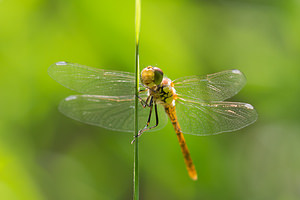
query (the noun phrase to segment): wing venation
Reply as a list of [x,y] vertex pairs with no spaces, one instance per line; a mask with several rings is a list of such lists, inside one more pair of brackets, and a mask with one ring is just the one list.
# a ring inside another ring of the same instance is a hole
[[182,129],[183,133],[191,134],[196,135],[211,135],[218,134],[224,132],[234,131],[242,128],[251,124],[256,121],[257,117],[257,113],[252,105],[246,103],[234,102],[199,102],[191,100],[181,100],[176,102],[176,112],[178,117],[178,121]]
[[[105,128],[111,130],[125,132],[134,132],[134,117],[135,105],[134,96],[121,96],[117,97],[113,96],[87,95],[72,95],[63,100],[59,105],[59,109],[62,113],[71,118],[87,124],[93,125]],[[149,108],[144,108],[140,105],[138,106],[139,122],[139,129],[142,129],[146,124],[148,118],[149,112]],[[153,129],[153,131],[158,130],[162,128],[166,125],[167,121],[167,117],[164,111],[162,106],[158,105],[159,124],[157,128]],[[154,113],[152,113],[150,126],[153,126],[155,123],[155,117]]]
[[193,75],[195,76],[182,77],[173,81],[174,83],[177,94],[182,97],[186,97],[206,101],[222,101],[227,99],[233,96],[239,92],[246,83],[246,79],[242,72],[238,70],[228,70],[212,74],[201,76]]
[[78,64],[65,62],[59,62],[52,65],[48,68],[48,74],[55,80],[59,83],[68,88],[77,92],[84,94],[88,94],[110,96],[117,96],[134,95],[135,89],[135,81],[134,74],[132,73],[120,71],[108,70],[94,68]]

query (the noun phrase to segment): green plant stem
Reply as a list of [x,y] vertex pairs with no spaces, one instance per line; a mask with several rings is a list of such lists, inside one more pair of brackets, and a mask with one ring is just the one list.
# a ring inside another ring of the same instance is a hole
[[[135,92],[136,96],[135,101],[135,130],[134,135],[136,136],[137,135],[139,130],[138,127],[138,107],[139,101],[137,97],[138,97],[139,93],[139,44],[140,24],[140,18],[141,0],[136,0],[135,11],[135,32],[136,36],[135,63],[135,84],[136,82],[135,88]],[[133,191],[134,191],[133,198],[134,200],[138,200],[139,198],[139,175],[138,154],[139,156],[138,149],[138,137],[135,138],[134,147],[134,162],[133,183],[134,186]]]

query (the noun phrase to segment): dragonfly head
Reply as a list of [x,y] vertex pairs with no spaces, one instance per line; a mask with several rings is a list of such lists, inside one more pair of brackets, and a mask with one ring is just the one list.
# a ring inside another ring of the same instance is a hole
[[141,73],[141,81],[144,86],[150,88],[156,87],[156,86],[160,85],[163,79],[163,72],[160,68],[149,66],[145,68],[144,68]]

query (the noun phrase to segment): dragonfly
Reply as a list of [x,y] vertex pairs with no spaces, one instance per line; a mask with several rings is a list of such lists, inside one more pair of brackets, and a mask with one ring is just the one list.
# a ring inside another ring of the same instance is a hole
[[[79,95],[71,95],[60,102],[59,107],[60,112],[69,117],[84,123],[101,127],[114,131],[127,132],[135,132],[135,119],[134,117],[135,109],[138,109],[138,119],[139,131],[136,137],[147,131],[158,130],[162,129],[167,123],[169,118],[173,126],[179,142],[189,176],[192,180],[197,180],[197,173],[184,137],[182,133],[202,136],[211,135],[238,130],[255,122],[257,118],[257,112],[251,104],[246,103],[223,101],[230,98],[239,92],[246,83],[246,79],[242,72],[236,69],[232,70],[227,70],[216,73],[205,75],[195,75],[183,77],[173,80],[166,77],[161,69],[157,67],[149,66],[143,69],[140,75],[141,83],[139,83],[140,88],[138,98],[135,93],[135,74],[129,72],[101,69],[68,62],[58,62],[48,67],[48,74],[55,80],[62,85],[81,94]],[[135,103],[137,97],[142,104],[136,108]]]

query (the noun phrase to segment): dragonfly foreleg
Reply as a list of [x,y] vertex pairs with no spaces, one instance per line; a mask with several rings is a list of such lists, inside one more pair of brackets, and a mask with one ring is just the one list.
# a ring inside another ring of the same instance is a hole
[[140,96],[136,96],[138,97],[140,102],[143,107],[143,108],[152,106],[149,104],[148,103],[149,100],[151,96],[148,96],[145,102]]
[[[148,107],[152,106],[150,105],[151,103],[151,100],[149,104],[148,103],[148,102],[151,97],[150,95],[149,95],[146,100],[147,101],[143,100],[140,96],[137,96],[140,102],[143,107],[143,108]],[[144,90],[139,90],[139,93],[147,91],[146,89],[142,89]]]

